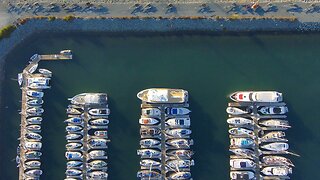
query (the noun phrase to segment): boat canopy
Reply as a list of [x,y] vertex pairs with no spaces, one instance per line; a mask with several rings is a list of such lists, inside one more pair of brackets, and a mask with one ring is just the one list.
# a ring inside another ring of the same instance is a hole
[[150,89],[147,94],[148,101],[166,102],[168,101],[168,90],[166,89]]
[[281,101],[282,99],[282,97],[280,93],[271,91],[267,92],[269,91],[262,92],[262,91],[258,93],[255,93],[255,97],[256,95],[255,99],[258,101],[265,102],[269,101],[274,102]]

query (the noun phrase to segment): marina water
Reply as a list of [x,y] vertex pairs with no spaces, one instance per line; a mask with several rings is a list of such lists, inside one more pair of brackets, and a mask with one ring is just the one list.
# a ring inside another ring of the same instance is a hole
[[136,34],[72,34],[41,34],[27,40],[14,50],[8,58],[5,67],[5,82],[3,87],[0,128],[0,179],[17,179],[18,171],[14,161],[18,142],[20,118],[19,114],[21,93],[17,82],[13,80],[26,65],[33,54],[49,54],[56,53],[63,49],[72,49],[75,58],[70,61],[41,61],[39,67],[53,71],[52,88],[46,92],[42,128],[43,156],[41,157],[43,173],[42,179],[51,180],[63,179],[65,170],[65,126],[63,122],[66,117],[65,110],[68,104],[67,98],[83,92],[104,92],[108,93],[111,112],[109,130],[111,141],[108,152],[109,156],[108,164],[110,179],[121,180],[135,179],[139,166],[139,158],[136,154],[139,144],[139,129],[140,103],[135,94],[141,90],[152,87],[160,87],[181,88],[189,91],[192,123],[192,136],[196,143],[193,147],[195,164],[192,170],[192,174],[195,180],[229,179],[229,138],[228,138],[225,108],[228,101],[227,97],[231,92],[239,90],[276,90],[284,94],[284,99],[289,108],[288,120],[292,126],[287,132],[291,150],[301,155],[301,158],[290,156],[296,167],[291,179],[320,179],[318,171],[320,144],[319,120],[320,114],[317,104],[319,99],[320,85],[319,66],[320,34],[304,34],[224,35],[208,35],[186,34],[173,35],[155,34],[140,35]]

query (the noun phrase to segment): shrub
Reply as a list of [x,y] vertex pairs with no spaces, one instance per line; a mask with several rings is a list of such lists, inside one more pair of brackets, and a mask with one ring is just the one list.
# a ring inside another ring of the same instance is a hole
[[10,36],[10,35],[16,28],[16,26],[12,25],[8,25],[6,26],[0,30],[0,39],[6,38]]
[[57,18],[53,16],[49,16],[48,19],[48,21],[53,21]]
[[75,16],[69,15],[70,16],[66,16],[62,19],[66,21],[71,21],[75,19]]

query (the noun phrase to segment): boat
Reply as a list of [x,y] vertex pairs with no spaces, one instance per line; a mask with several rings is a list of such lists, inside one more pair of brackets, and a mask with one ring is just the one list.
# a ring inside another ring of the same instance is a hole
[[236,126],[252,125],[254,125],[254,122],[250,119],[245,118],[241,117],[231,117],[233,118],[228,118],[227,121],[228,124]]
[[68,108],[72,108],[84,110],[84,107],[82,105],[70,104],[69,103]]
[[230,178],[233,180],[251,180],[255,179],[255,174],[251,171],[230,171]]
[[77,176],[82,174],[82,171],[77,169],[67,169],[65,172],[66,176]]
[[42,154],[41,152],[37,151],[28,151],[25,153],[25,157],[27,160],[36,159],[40,159],[40,158]]
[[42,143],[40,142],[25,142],[25,148],[29,150],[40,150],[42,146]]
[[110,113],[110,109],[108,108],[94,108],[89,110],[89,114],[95,116],[108,116]]
[[234,136],[254,136],[254,132],[251,130],[243,128],[237,127],[239,128],[233,128],[229,129],[228,133],[229,131],[229,135],[230,134]]
[[235,115],[241,115],[251,113],[249,111],[243,110],[239,108],[235,107],[227,107],[226,111],[228,114]]
[[92,148],[107,148],[107,142],[109,142],[105,139],[100,139],[96,138],[98,139],[91,139],[88,141],[88,145]]
[[161,142],[159,140],[155,139],[141,139],[140,141],[140,145],[144,147],[148,147],[146,148],[151,147],[158,146]]
[[166,141],[166,144],[173,146],[177,148],[190,148],[191,144],[192,146],[193,144],[194,143],[192,139],[170,139]]
[[139,123],[142,125],[154,125],[159,123],[159,120],[154,118],[151,118],[143,117],[139,119]]
[[244,157],[252,159],[254,159],[258,157],[256,156],[254,151],[249,149],[239,148],[230,148],[229,151],[232,152],[238,156]]
[[41,131],[41,126],[39,125],[28,125],[27,124],[26,129],[32,132],[37,132]]
[[260,147],[267,150],[279,152],[288,150],[289,146],[288,143],[280,142],[273,142],[275,143],[271,143],[264,145],[263,145]]
[[166,114],[169,115],[175,116],[180,115],[186,115],[190,113],[191,111],[189,109],[182,107],[169,107],[165,109]]
[[178,138],[188,137],[191,133],[192,131],[189,129],[178,128],[176,129],[168,129],[165,131],[167,135],[168,135]]
[[32,140],[39,141],[43,138],[42,137],[40,134],[31,132],[27,132],[25,135],[25,138],[29,139],[27,140]]
[[261,142],[268,142],[283,141],[287,141],[289,140],[285,139],[285,132],[281,131],[274,131],[270,132],[262,136],[260,139]]
[[93,150],[89,152],[89,157],[94,158],[102,157],[107,155],[105,151],[103,150]]
[[140,113],[144,116],[151,117],[159,117],[161,116],[161,112],[160,109],[156,108],[144,108],[143,110],[142,108],[142,113]]
[[38,169],[33,169],[25,171],[25,173],[27,176],[34,177],[40,177],[42,173],[42,170]]
[[108,175],[106,172],[100,171],[94,171],[87,173],[87,174],[89,178],[97,179],[101,180],[99,179],[107,179]]
[[141,150],[137,150],[137,155],[141,156],[141,158],[156,158],[161,156],[161,152],[157,150],[151,149],[139,149]]
[[42,98],[44,95],[44,93],[39,91],[29,90],[27,90],[27,95],[31,97],[40,98]]
[[83,162],[81,161],[68,161],[67,164],[67,168],[77,167],[81,167],[83,164]]
[[108,119],[104,119],[100,118],[101,119],[93,119],[89,121],[89,124],[92,125],[99,125],[97,126],[101,125],[100,126],[108,125],[109,124],[109,120]]
[[290,166],[294,167],[294,165],[291,160],[285,157],[279,156],[265,156],[263,157],[262,158],[262,164],[263,162],[266,166],[281,165],[286,166]]
[[284,114],[288,112],[288,108],[285,106],[266,106],[259,108],[258,107],[258,111],[263,114],[268,115],[280,115]]
[[191,173],[189,172],[176,172],[172,173],[169,177],[172,179],[177,180],[187,180],[191,178]]
[[167,166],[173,169],[187,168],[191,168],[189,167],[194,165],[194,160],[190,160],[186,159],[185,160],[179,159],[175,159],[177,160],[170,160],[166,162]]
[[107,163],[105,161],[101,160],[94,160],[89,163],[87,164],[91,167],[89,168],[96,169],[100,169],[106,167],[107,167]]
[[255,162],[253,160],[242,158],[238,158],[234,159],[230,159],[230,167],[236,169],[246,169],[255,168],[256,166]]
[[291,167],[283,166],[268,166],[270,167],[266,167],[262,168],[261,172],[265,175],[268,176],[287,176],[287,175],[292,173],[292,169]]
[[193,154],[194,154],[192,150],[189,150],[180,149],[176,150],[169,150],[167,153],[167,155],[177,157],[175,158],[182,159],[190,159]]
[[150,159],[144,159],[140,160],[140,165],[144,167],[150,168],[155,167],[159,167],[161,164],[161,162]]
[[230,141],[230,143],[232,147],[245,148],[249,148],[254,146],[254,142],[253,139],[249,138],[231,138]]
[[236,102],[280,102],[283,100],[282,93],[281,93],[274,91],[241,91],[233,93],[230,95],[230,99]]
[[66,135],[66,140],[73,140],[80,139],[83,137],[81,136],[83,135],[79,134],[70,133]]
[[66,127],[66,131],[69,132],[77,132],[82,130],[83,128],[80,126],[73,125],[69,125]]
[[29,125],[36,124],[38,125],[41,124],[42,120],[42,117],[33,117],[25,119],[27,120],[27,124]]
[[23,80],[23,75],[24,74],[20,73],[18,75],[18,82],[19,86],[22,86]]
[[37,90],[42,89],[48,89],[52,87],[41,83],[31,83],[29,84],[28,84],[27,88],[28,86],[28,88]]
[[66,145],[66,149],[71,150],[73,150],[78,149],[82,147],[82,143],[75,143],[71,142],[73,143],[67,143]]
[[107,135],[108,131],[95,131],[94,134],[96,137],[103,138],[108,138],[108,133]]
[[27,105],[34,106],[40,106],[45,102],[41,99],[32,99],[27,101]]
[[46,69],[42,69],[44,68],[38,70],[39,72],[40,73],[49,77],[53,76],[52,75],[52,72],[50,70]]
[[41,166],[41,162],[40,161],[32,160],[30,161],[26,161],[25,164],[27,167],[31,169],[38,168]]
[[73,117],[66,119],[64,122],[76,125],[83,125],[83,121],[82,118],[78,117]]
[[33,63],[33,65],[31,65],[31,66],[28,70],[29,73],[31,74],[35,72],[38,66],[38,63]]
[[77,115],[81,115],[83,113],[79,110],[74,108],[67,108],[66,112],[67,110],[67,114]]
[[161,178],[161,174],[159,172],[150,170],[142,170],[137,172],[137,177],[141,179],[149,179],[147,178],[152,179],[157,179]]
[[44,109],[39,107],[31,107],[33,108],[29,108],[25,111],[27,111],[27,113],[34,114],[42,114],[44,111]]
[[82,156],[83,157],[81,152],[77,152],[67,151],[65,154],[66,159],[69,160],[82,160]]
[[188,92],[184,90],[180,89],[176,89],[158,88],[151,88],[153,89],[148,89],[140,91],[137,95],[138,98],[143,101],[149,103],[186,103],[188,100]]
[[145,128],[146,127],[141,127],[140,131],[140,135],[143,136],[155,136],[160,135],[161,131],[159,128],[155,127],[151,127]]
[[60,51],[60,54],[64,54],[71,55],[72,53],[72,51],[70,50],[64,50]]
[[271,127],[275,127],[275,128],[277,127],[285,129],[290,128],[292,127],[290,126],[288,121],[279,119],[271,119],[267,120],[259,121],[259,124],[264,126]]
[[103,93],[82,93],[77,95],[72,98],[69,98],[69,99],[71,102],[71,104],[78,105],[85,105],[87,103],[95,103],[102,104],[107,103],[107,94]]
[[190,127],[191,123],[190,118],[188,117],[177,117],[175,118],[171,118],[166,120],[166,125],[174,127]]

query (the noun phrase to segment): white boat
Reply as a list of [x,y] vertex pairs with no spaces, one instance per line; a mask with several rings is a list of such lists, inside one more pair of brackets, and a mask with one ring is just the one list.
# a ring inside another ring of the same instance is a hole
[[142,113],[140,113],[144,116],[151,117],[159,117],[161,116],[161,112],[160,109],[156,108],[144,108],[143,110],[142,108]]
[[153,147],[159,145],[161,142],[159,140],[155,139],[141,139],[140,141],[140,145],[146,147]]
[[151,118],[143,117],[139,119],[139,123],[142,125],[154,125],[159,123],[159,120],[154,118]]
[[227,121],[228,124],[237,126],[250,125],[254,125],[253,121],[250,119],[239,117],[231,117],[233,118],[228,118]]
[[108,125],[109,124],[109,120],[107,119],[99,118],[101,119],[93,119],[89,121],[90,125],[99,125],[97,126],[101,125],[100,126]]
[[249,138],[231,138],[230,141],[231,146],[233,147],[244,148],[248,148],[254,146],[254,142],[253,139]]
[[69,132],[77,132],[82,130],[83,128],[80,126],[70,125],[66,127],[66,131]]
[[166,124],[169,126],[176,127],[190,127],[191,123],[190,118],[188,117],[180,117],[182,118],[177,117],[175,118],[171,118],[166,120]]
[[71,117],[73,118],[69,118],[64,121],[64,122],[73,124],[78,125],[82,125],[83,123],[83,122],[82,118],[76,117]]
[[242,169],[255,168],[256,166],[255,162],[249,159],[242,158],[239,158],[235,159],[230,159],[230,167],[236,169]]
[[189,148],[194,143],[192,139],[170,139],[166,141],[166,144],[173,146],[177,148]]
[[77,167],[81,167],[83,164],[83,162],[81,161],[68,161],[67,164],[67,168]]
[[79,134],[70,133],[66,135],[66,140],[73,140],[80,139],[83,137],[81,136],[83,135]]
[[95,109],[90,109],[89,112],[90,115],[97,116],[108,116],[110,113],[110,109],[108,108],[93,108]]
[[42,143],[40,142],[25,142],[25,145],[26,149],[31,150],[40,150],[42,146]]
[[253,159],[258,157],[256,156],[254,151],[249,149],[241,148],[230,148],[229,151],[234,153],[235,155],[248,158]]
[[31,161],[26,161],[25,164],[28,168],[33,168],[31,169],[35,168],[39,168],[41,166],[41,162],[39,161],[33,160]]
[[155,136],[160,135],[161,131],[159,128],[155,127],[151,127],[145,128],[146,127],[141,127],[140,130],[140,135],[143,136],[153,136],[151,137]]
[[29,90],[27,91],[27,95],[32,97],[41,98],[44,96],[44,93],[39,91]]
[[174,172],[176,173],[172,173],[169,177],[174,180],[187,180],[191,178],[191,173],[189,172]]
[[262,158],[262,163],[263,163],[267,166],[281,165],[286,166],[293,166],[294,168],[294,165],[291,160],[285,157],[279,156],[265,156],[263,157]]
[[38,83],[31,83],[29,84],[28,84],[27,88],[28,86],[28,88],[37,90],[42,89],[48,89],[52,87],[44,84]]
[[291,167],[283,166],[268,166],[270,167],[266,167],[261,170],[262,173],[267,176],[287,176],[287,175],[292,173],[292,169]]
[[251,130],[243,128],[237,127],[239,128],[233,128],[229,129],[228,133],[229,131],[229,135],[230,134],[234,136],[254,136],[254,132]]
[[20,73],[18,75],[18,80],[19,86],[21,86],[23,82],[23,75],[24,74]]
[[45,76],[51,77],[52,76],[52,72],[50,70],[46,69],[42,69],[44,68],[37,70],[42,74],[47,75]]
[[233,93],[230,95],[230,99],[237,102],[280,102],[283,100],[282,93],[281,93],[274,91],[241,91]]
[[31,74],[35,72],[38,66],[38,63],[34,63],[28,70],[29,73]]
[[67,177],[68,176],[77,176],[82,174],[82,171],[77,169],[67,169],[65,173]]
[[192,131],[189,129],[178,128],[176,129],[168,129],[165,131],[166,133],[167,134],[174,137],[179,138],[188,137],[191,133]]
[[89,157],[94,158],[102,157],[107,155],[105,151],[103,150],[93,150],[89,152]]
[[37,132],[41,131],[41,126],[39,125],[28,125],[27,124],[26,129],[32,132]]
[[96,147],[97,148],[107,148],[107,142],[109,142],[105,139],[100,139],[96,138],[98,139],[91,139],[88,141],[88,145],[92,148]]
[[228,114],[235,115],[239,115],[251,113],[248,111],[246,111],[236,107],[227,107],[226,111]]
[[262,125],[269,127],[277,127],[285,129],[290,128],[292,127],[290,126],[288,121],[279,119],[271,119],[267,120],[259,121],[259,124]]
[[95,131],[94,134],[94,136],[101,138],[108,138],[108,131]]
[[285,139],[285,132],[281,131],[273,131],[271,132],[270,132],[266,134],[263,135],[260,139],[261,142],[268,142],[283,141],[287,141],[289,140]]
[[161,174],[159,172],[150,170],[142,170],[137,172],[137,177],[141,179],[142,180],[153,179],[157,179],[161,178]]
[[82,112],[80,110],[73,108],[67,108],[66,112],[67,110],[67,114],[78,115],[80,115]]
[[173,169],[182,168],[189,168],[189,167],[194,165],[194,161],[192,160],[184,159],[186,160],[175,159],[177,160],[170,160],[166,162],[167,166],[168,166]]
[[103,179],[107,179],[108,175],[106,172],[100,171],[95,171],[87,173],[88,175],[88,177],[95,179],[99,179],[99,180]]
[[65,154],[66,159],[69,160],[82,160],[82,156],[83,157],[81,152],[77,152],[67,151]]
[[140,160],[140,165],[144,167],[150,168],[151,167],[158,167],[162,164],[160,162],[150,159],[144,159]]
[[141,150],[137,150],[137,155],[141,156],[141,158],[156,158],[161,156],[161,152],[157,150],[151,149],[139,149]]
[[251,180],[255,179],[255,174],[251,171],[230,171],[230,178],[233,180]]
[[288,112],[288,108],[285,106],[266,106],[259,108],[258,111],[263,114],[268,115],[280,115],[284,114]]
[[33,124],[41,124],[42,120],[42,117],[30,117],[32,118],[27,118],[27,123],[28,125]]
[[30,99],[32,100],[28,100],[27,103],[28,105],[33,106],[39,106],[43,104],[45,102],[41,99]]
[[171,150],[167,152],[167,155],[172,156],[176,157],[174,158],[183,159],[190,159],[193,154],[194,154],[192,150],[189,150],[179,149],[177,150]]
[[171,115],[175,116],[180,115],[186,115],[190,113],[191,111],[189,109],[182,107],[167,107],[165,111],[167,115]]
[[27,111],[27,113],[34,114],[42,114],[44,111],[44,109],[39,107],[31,107],[33,108],[29,108],[25,111]]
[[98,169],[102,168],[107,167],[107,163],[105,161],[101,160],[94,160],[89,163],[87,164],[91,167],[89,168]]
[[27,132],[25,135],[25,139],[26,138],[29,140],[34,140],[39,141],[43,138],[42,137],[40,134],[31,132]]
[[64,50],[60,51],[60,54],[65,54],[69,55],[73,53],[72,52],[71,50]]
[[40,177],[42,174],[42,170],[38,169],[33,169],[25,171],[25,174],[31,177]]
[[141,100],[148,103],[184,103],[188,101],[188,92],[184,90],[180,89],[176,89],[158,88],[151,88],[153,89],[148,89],[141,91],[137,94],[137,97]]
[[25,157],[27,160],[36,159],[40,159],[40,158],[42,154],[41,152],[37,151],[28,151],[25,153]]
[[82,147],[82,143],[67,143],[66,145],[66,149],[71,150],[73,150],[78,149]]
[[71,102],[71,104],[78,105],[85,105],[86,103],[95,104],[102,104],[107,103],[107,94],[103,93],[82,93],[77,95],[72,98],[69,98],[69,99]]
[[267,150],[279,152],[288,150],[289,148],[289,147],[288,143],[280,142],[273,142],[275,143],[271,143],[264,145],[263,145],[260,147]]

